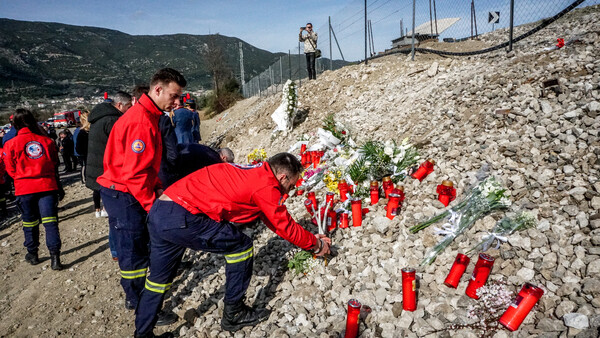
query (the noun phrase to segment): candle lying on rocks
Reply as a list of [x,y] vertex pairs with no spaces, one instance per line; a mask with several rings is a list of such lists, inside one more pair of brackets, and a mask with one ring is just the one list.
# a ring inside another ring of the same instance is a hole
[[412,177],[421,181],[427,177],[428,175],[434,171],[434,167],[435,161],[431,159],[428,159],[420,165],[418,169],[411,175]]
[[441,185],[437,186],[438,199],[444,206],[448,206],[450,202],[454,200],[456,197],[456,190],[453,186],[453,182],[448,180],[444,180]]
[[474,299],[479,299],[479,296],[477,296],[477,290],[485,284],[490,274],[494,264],[495,258],[492,257],[484,253],[480,253],[479,257],[466,290],[465,289],[465,294],[470,297]]
[[522,288],[514,301],[505,312],[499,320],[499,322],[509,330],[513,331],[517,330],[531,310],[543,295],[544,291],[540,288],[528,283],[526,283]]
[[452,288],[457,288],[461,278],[465,271],[470,261],[470,258],[464,254],[458,253],[456,258],[447,277],[444,282],[445,285]]

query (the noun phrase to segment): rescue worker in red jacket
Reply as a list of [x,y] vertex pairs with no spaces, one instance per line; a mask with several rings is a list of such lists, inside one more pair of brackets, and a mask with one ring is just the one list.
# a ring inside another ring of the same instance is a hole
[[153,337],[153,328],[166,291],[170,288],[186,248],[224,254],[226,262],[226,279],[223,315],[221,325],[224,330],[235,331],[245,326],[252,326],[269,317],[268,310],[251,308],[244,304],[244,297],[252,275],[253,257],[253,240],[240,230],[239,225],[252,222],[259,218],[274,232],[291,243],[305,250],[313,250],[318,257],[329,253],[331,240],[323,235],[313,235],[293,220],[284,204],[284,197],[294,186],[304,168],[294,155],[287,153],[280,153],[257,165],[243,166],[227,163],[215,164],[201,169],[181,179],[168,188],[153,206],[149,214],[148,225],[150,236],[150,274],[147,278],[136,314],[136,337]]
[[[158,127],[158,121],[164,110],[170,110],[179,100],[186,81],[177,70],[166,68],[155,73],[150,81],[150,90],[115,123],[109,136],[103,161],[104,173],[97,179],[97,183],[102,187],[100,193],[108,214],[116,220],[113,227],[121,275],[121,283],[126,296],[126,308],[133,309],[137,306],[140,294],[143,289],[148,265],[148,243],[149,239],[146,224],[147,213],[155,199],[162,193],[158,173],[162,153],[161,134]],[[172,318],[168,320],[172,322],[177,318]]]
[[7,142],[3,148],[4,163],[8,174],[14,179],[15,191],[17,206],[22,215],[23,227],[25,240],[24,244],[28,252],[25,257],[26,261],[33,265],[38,264],[39,230],[40,221],[44,225],[46,233],[46,242],[51,258],[51,269],[56,270],[62,270],[60,258],[61,241],[58,226],[58,200],[65,196],[58,179],[57,170],[59,161],[56,146],[53,140],[46,136],[38,125],[32,113],[24,109],[18,109],[14,116],[14,125],[17,131],[17,136]]

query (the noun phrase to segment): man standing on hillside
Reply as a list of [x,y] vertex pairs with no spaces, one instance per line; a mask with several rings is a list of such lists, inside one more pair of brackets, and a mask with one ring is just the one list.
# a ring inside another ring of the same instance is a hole
[[[316,71],[315,69],[316,57],[317,41],[318,37],[317,33],[313,31],[312,23],[307,23],[305,27],[300,27],[299,40],[300,42],[304,42],[304,52],[306,56],[307,68],[309,80],[312,79],[316,79]],[[302,35],[305,30],[307,33],[306,35]]]
[[196,171],[173,184],[154,204],[148,216],[151,249],[150,270],[136,313],[136,328],[135,337],[153,337],[153,329],[166,292],[170,289],[182,257],[187,248],[225,255],[226,264],[225,271],[226,277],[223,315],[220,326],[226,331],[236,331],[246,326],[253,326],[268,318],[269,312],[265,309],[250,308],[243,301],[252,276],[253,260],[253,241],[239,229],[245,224],[251,223],[260,218],[270,230],[291,243],[305,250],[312,250],[318,256],[328,254],[331,241],[324,235],[313,235],[293,220],[284,204],[285,196],[294,186],[303,170],[302,165],[294,155],[287,153],[280,153],[257,165],[247,166],[225,163],[211,165]]
[[[146,224],[147,213],[155,199],[163,193],[158,177],[158,173],[161,160],[162,148],[161,134],[159,128],[159,119],[164,111],[169,111],[179,102],[182,91],[186,84],[184,77],[176,70],[166,67],[154,74],[150,81],[148,94],[143,94],[135,105],[115,123],[109,137],[104,158],[104,173],[96,180],[101,187],[101,195],[109,215],[117,220],[112,227],[115,236],[121,274],[121,283],[126,295],[126,307],[131,309],[137,307],[140,295],[144,287],[149,259],[148,247],[149,239]],[[177,319],[173,313],[171,318],[165,318],[164,324],[170,324]]]

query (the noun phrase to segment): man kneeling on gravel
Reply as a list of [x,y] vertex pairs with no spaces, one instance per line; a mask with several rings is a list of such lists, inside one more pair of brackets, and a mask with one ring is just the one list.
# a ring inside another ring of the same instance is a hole
[[225,163],[208,166],[187,176],[170,186],[154,204],[149,212],[148,225],[150,236],[150,271],[136,311],[136,337],[154,337],[153,329],[166,292],[170,287],[186,248],[224,254],[226,262],[226,279],[223,316],[220,326],[225,330],[234,332],[246,326],[253,326],[268,318],[270,312],[265,309],[252,308],[244,304],[244,297],[252,275],[253,259],[253,241],[239,229],[239,225],[252,222],[259,218],[274,232],[291,243],[305,250],[313,250],[318,257],[329,253],[331,240],[323,235],[314,235],[303,228],[291,218],[284,203],[284,197],[294,186],[304,168],[294,155],[287,153],[280,153],[257,165],[247,166]]

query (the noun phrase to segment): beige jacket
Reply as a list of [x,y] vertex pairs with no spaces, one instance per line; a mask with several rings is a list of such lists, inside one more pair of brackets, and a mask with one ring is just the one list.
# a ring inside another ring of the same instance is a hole
[[308,31],[305,31],[309,34],[303,35],[303,32],[300,32],[299,37],[299,41],[304,42],[304,53],[310,53],[315,52],[315,51],[317,44],[318,34],[314,31],[311,32],[313,33],[308,33]]

